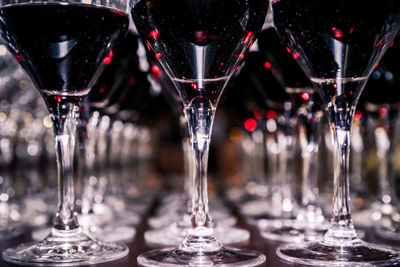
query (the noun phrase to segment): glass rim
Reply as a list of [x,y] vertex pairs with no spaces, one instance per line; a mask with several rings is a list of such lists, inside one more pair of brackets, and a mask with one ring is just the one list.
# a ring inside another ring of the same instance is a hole
[[88,6],[93,6],[101,8],[108,8],[116,10],[122,12],[129,17],[129,0],[116,0],[112,1],[96,0],[0,0],[0,8],[11,6],[29,4],[45,5],[50,4],[57,4],[61,5],[76,4]]

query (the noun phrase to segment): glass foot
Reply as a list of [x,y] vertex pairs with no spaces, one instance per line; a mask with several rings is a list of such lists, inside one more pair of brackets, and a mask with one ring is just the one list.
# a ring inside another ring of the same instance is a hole
[[[148,223],[149,226],[153,228],[158,228],[165,227],[175,222],[176,222],[177,218],[179,218],[183,215],[175,213],[167,212],[160,216],[149,218]],[[237,219],[231,215],[226,213],[220,212],[216,211],[218,212],[211,212],[211,213],[213,220],[218,222],[218,225],[231,226],[235,225],[237,223]]]
[[285,242],[305,242],[318,240],[322,239],[328,228],[330,224],[326,223],[322,223],[319,225],[314,227],[310,224],[300,223],[295,220],[265,220],[260,222],[259,226],[260,232],[263,238],[271,240],[275,240]]
[[325,244],[324,242],[316,242],[297,244],[282,245],[277,250],[277,255],[282,259],[294,263],[318,266],[393,266],[400,263],[400,252],[398,251],[361,241],[357,241],[350,246],[345,246]]
[[140,266],[151,267],[160,266],[164,267],[183,266],[244,266],[249,267],[254,266],[258,266],[265,262],[266,258],[264,254],[254,251],[225,247],[223,247],[217,251],[207,252],[185,251],[176,247],[175,249],[168,248],[150,251],[140,255],[137,260]]
[[21,228],[23,227],[20,224],[17,228],[17,226],[12,226],[1,228],[0,229],[0,241],[3,240],[8,240],[16,237],[21,235],[23,232]]
[[[130,241],[134,239],[136,235],[136,229],[130,226],[118,225],[112,225],[100,227],[93,225],[83,229],[86,234],[92,238],[101,242],[109,243],[120,242],[126,242]],[[31,236],[34,241],[40,241],[47,237],[50,233],[52,229],[50,228],[46,228],[42,229],[33,230]]]
[[379,227],[375,227],[374,231],[377,237],[378,237],[381,239],[394,242],[400,242],[400,231],[397,229],[391,228],[393,227],[377,226]]
[[29,243],[20,245],[3,251],[2,256],[5,261],[15,264],[31,266],[69,266],[88,265],[112,261],[122,258],[128,255],[129,250],[125,245],[105,244],[91,239],[78,228],[77,230],[63,231],[53,229],[50,235],[42,241],[38,243]]
[[266,200],[262,199],[263,200],[255,200],[249,201],[241,205],[240,209],[240,213],[244,216],[259,216],[265,214],[273,214],[275,215],[280,213],[280,211],[275,211],[272,209],[271,211],[271,205]]
[[[175,222],[169,226],[157,229],[146,231],[144,236],[147,243],[151,245],[159,246],[160,245],[164,246],[179,245],[187,235],[189,227],[179,227]],[[234,227],[221,226],[221,227],[218,226],[214,228],[215,237],[224,244],[242,243],[248,241],[250,237],[250,233],[247,230]]]

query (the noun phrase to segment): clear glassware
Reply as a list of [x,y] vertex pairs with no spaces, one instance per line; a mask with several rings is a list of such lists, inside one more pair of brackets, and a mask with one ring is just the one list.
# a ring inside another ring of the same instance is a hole
[[399,118],[399,107],[400,95],[398,91],[399,78],[397,72],[398,67],[395,59],[399,54],[399,38],[396,38],[376,69],[367,84],[362,97],[362,103],[365,111],[367,126],[373,136],[374,141],[377,161],[377,170],[378,186],[377,199],[371,203],[369,208],[362,212],[360,217],[371,226],[375,227],[375,232],[381,239],[394,241],[398,240],[399,235],[398,224],[400,213],[398,206],[399,202],[395,190],[395,179],[396,175],[395,164],[396,146],[399,136],[400,123]]
[[179,1],[155,1],[150,3],[145,1],[131,1],[132,15],[136,27],[145,41],[153,57],[160,63],[178,91],[187,117],[195,169],[193,177],[194,187],[192,201],[191,227],[182,243],[176,248],[170,248],[152,251],[139,255],[138,262],[142,266],[219,265],[250,266],[259,265],[265,261],[265,256],[259,252],[223,247],[215,237],[208,206],[207,177],[208,152],[212,126],[217,104],[221,94],[231,76],[237,69],[241,60],[261,27],[265,17],[268,3],[264,1],[228,1],[185,2]]
[[[259,128],[251,133],[252,139],[258,148],[262,148],[267,144],[265,151],[271,158],[267,158],[272,165],[267,167],[271,170],[271,177],[263,177],[266,171],[260,172],[262,179],[270,178],[267,186],[263,186],[259,184],[260,191],[266,195],[262,198],[251,197],[245,204],[238,204],[240,212],[247,217],[246,219],[249,224],[256,225],[261,222],[268,224],[270,220],[284,220],[296,218],[297,207],[297,202],[294,195],[294,153],[296,139],[293,135],[296,126],[297,120],[294,108],[282,86],[267,68],[270,67],[270,63],[266,62],[261,50],[260,43],[261,39],[258,40],[259,52],[255,49],[248,55],[246,64],[240,74],[238,80],[242,78],[244,82],[243,87],[238,86],[239,90],[246,86],[248,92],[253,91],[253,93],[262,103],[258,104],[265,110],[261,113],[259,110],[258,112],[267,119],[261,123]],[[245,95],[243,92],[240,101],[245,101]],[[253,100],[249,103],[257,104],[257,100]],[[271,194],[267,195],[266,187]]]
[[[127,182],[133,178],[137,181],[143,180],[138,177],[137,171],[140,166],[139,162],[144,155],[148,154],[145,150],[141,151],[143,145],[151,141],[151,134],[145,125],[146,119],[143,119],[150,113],[146,109],[160,93],[151,76],[149,65],[146,58],[143,45],[140,39],[131,27],[127,34],[120,38],[114,47],[113,58],[94,86],[88,98],[89,108],[111,119],[107,136],[108,145],[103,148],[99,147],[101,151],[105,149],[110,152],[100,156],[105,160],[105,165],[99,165],[105,168],[109,182],[105,193],[103,205],[107,205],[118,213],[120,220],[133,225],[139,222],[139,215],[144,213],[152,200],[152,196],[149,191],[143,194],[144,189],[140,185]],[[126,173],[126,165],[130,165],[130,170]],[[125,128],[126,123],[131,125]],[[145,190],[151,190],[148,186]],[[119,150],[117,146],[123,147]]]
[[[317,172],[311,171],[317,169],[317,161],[319,129],[319,122],[322,116],[321,108],[321,102],[316,91],[308,78],[296,63],[292,56],[285,48],[281,42],[271,22],[266,24],[258,40],[259,54],[264,61],[259,62],[263,69],[274,77],[281,86],[275,90],[284,90],[290,100],[292,109],[294,110],[293,114],[297,119],[300,135],[298,139],[300,143],[302,160],[302,171],[301,202],[296,205],[292,210],[296,210],[296,214],[292,211],[292,219],[288,216],[285,218],[271,218],[268,220],[260,220],[258,223],[262,236],[269,239],[285,241],[287,242],[294,241],[314,240],[318,237],[321,237],[328,228],[327,222],[324,217],[321,208],[318,204],[316,191],[317,189]],[[294,119],[290,119],[290,109],[285,113],[289,114],[287,121],[288,129],[295,127]],[[294,175],[289,172],[294,170],[294,166],[289,166],[285,176],[289,177]],[[270,86],[265,84],[266,95],[272,95]],[[290,130],[286,135],[293,139],[294,130]],[[285,178],[290,180],[285,184],[293,184],[289,178]],[[290,198],[286,197],[286,202]]]
[[15,195],[15,190],[13,184],[12,172],[11,169],[15,152],[13,140],[15,140],[17,135],[17,122],[10,112],[0,111],[0,137],[1,141],[0,148],[0,240],[9,239],[21,234],[21,212],[18,205],[14,203]]
[[246,130],[247,135],[245,137],[242,145],[244,154],[243,172],[245,176],[245,188],[241,198],[236,200],[236,205],[238,205],[241,214],[245,216],[249,216],[253,217],[262,215],[264,213],[269,211],[270,206],[267,199],[269,188],[265,178],[265,157],[266,153],[265,148],[265,137],[263,129],[263,120],[251,117],[245,120],[245,124],[252,120],[256,126],[255,128],[249,126]]
[[[108,133],[108,122],[106,129],[100,129],[101,123],[101,118],[98,112],[94,112],[87,121],[81,115],[81,128],[79,131],[81,135],[80,153],[82,153],[81,158],[85,158],[79,162],[82,163],[83,170],[81,174],[82,185],[81,190],[81,204],[80,211],[78,215],[78,220],[84,231],[89,235],[103,242],[118,242],[131,240],[136,236],[136,231],[134,227],[125,223],[120,220],[121,215],[109,204],[105,204],[99,201],[96,203],[95,199],[103,199],[106,189],[112,182],[110,178],[101,180],[106,181],[105,185],[100,182],[99,173],[95,174],[95,170],[94,165],[97,160],[100,165],[108,163],[99,159],[100,153],[96,156],[96,146],[105,143],[110,147],[115,148],[111,151],[109,150],[110,157],[108,159],[112,158],[118,161],[119,157],[114,150],[122,151],[120,146],[124,142],[119,133],[122,129],[119,123],[118,134]],[[126,216],[125,218],[138,224],[139,218],[135,213],[130,216]],[[105,137],[110,136],[107,140],[100,140],[96,138],[99,131],[101,136]],[[115,144],[115,137],[119,137],[119,143]],[[109,176],[110,172],[104,173]]]
[[5,250],[2,255],[4,260],[12,263],[36,266],[61,266],[84,265],[110,261],[126,256],[129,250],[125,245],[104,244],[91,239],[84,233],[79,225],[74,207],[73,159],[75,140],[75,131],[81,102],[90,90],[101,70],[110,58],[111,45],[119,35],[127,29],[129,21],[128,16],[125,12],[127,2],[111,1],[106,4],[86,4],[86,2],[57,2],[35,1],[34,3],[25,1],[2,1],[1,6],[1,16],[0,30],[6,44],[14,56],[31,77],[46,103],[51,116],[55,137],[58,173],[58,210],[56,214],[51,232],[45,239],[38,243],[27,243]]
[[378,3],[374,1],[325,1],[321,2],[280,0],[273,2],[272,7],[275,26],[293,56],[305,71],[308,76],[318,89],[327,110],[335,147],[334,168],[334,176],[333,213],[330,227],[322,240],[303,244],[294,244],[284,245],[278,248],[277,253],[280,258],[292,262],[313,265],[367,266],[383,264],[392,264],[400,260],[400,252],[367,243],[358,238],[350,215],[349,194],[349,166],[350,130],[356,104],[368,78],[382,55],[390,45],[399,30],[400,4],[396,1],[387,1]]
[[[28,89],[29,84],[26,80],[23,72],[8,53],[4,44],[0,44],[0,74],[3,78],[0,81],[0,93],[3,97],[0,109],[0,204],[0,240],[9,239],[20,235],[23,231],[25,223],[24,218],[22,218],[23,211],[23,205],[18,199],[18,194],[17,189],[19,179],[14,179],[21,174],[13,171],[13,166],[15,166],[17,161],[18,155],[23,154],[26,144],[21,144],[21,132],[19,131],[24,125],[23,119],[25,116],[32,120],[32,116],[21,107],[21,103],[15,100],[21,97],[30,104],[30,95],[29,90],[15,90],[16,88],[23,89]],[[29,133],[25,130],[25,134]]]
[[[165,73],[161,71],[157,75],[163,87],[166,97],[179,121],[180,131],[182,136],[183,164],[183,180],[182,193],[175,198],[171,202],[167,202],[158,209],[157,216],[149,219],[148,224],[154,228],[145,232],[144,236],[147,243],[154,245],[162,245],[166,246],[179,245],[186,236],[189,228],[191,228],[191,216],[193,187],[194,162],[187,124],[187,119],[183,112],[183,108],[178,93],[169,80]],[[223,208],[217,208],[214,197],[210,202],[212,209],[213,225],[217,238],[225,244],[240,243],[247,241],[251,234],[246,230],[233,227],[237,220]]]
[[301,201],[297,210],[296,217],[292,219],[280,220],[264,220],[259,222],[260,231],[262,236],[267,239],[284,241],[285,242],[299,242],[315,240],[322,237],[329,225],[324,216],[321,208],[318,203],[316,190],[318,190],[318,171],[314,171],[318,169],[318,150],[319,124],[322,114],[317,93],[313,87],[304,88],[285,88],[296,108],[299,122],[299,138],[301,150],[302,166]]

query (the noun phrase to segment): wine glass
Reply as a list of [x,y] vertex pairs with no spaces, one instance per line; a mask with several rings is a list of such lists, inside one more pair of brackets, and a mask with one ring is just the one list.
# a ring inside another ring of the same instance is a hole
[[368,78],[381,57],[395,37],[399,29],[400,15],[400,2],[388,0],[384,2],[349,0],[325,1],[301,1],[279,0],[272,4],[274,22],[282,40],[320,92],[322,100],[328,113],[332,133],[335,146],[334,169],[333,214],[329,229],[322,240],[304,244],[290,244],[279,247],[277,251],[278,256],[288,261],[307,264],[324,265],[334,264],[341,265],[358,265],[388,264],[400,260],[399,252],[374,245],[366,243],[358,238],[351,218],[349,206],[349,164],[350,130],[356,104]]
[[127,30],[129,21],[126,12],[126,1],[109,1],[106,5],[92,4],[78,1],[74,2],[18,1],[3,1],[0,8],[0,30],[6,44],[14,56],[30,76],[46,103],[51,116],[55,136],[58,172],[58,211],[55,217],[51,233],[41,242],[24,244],[5,250],[2,255],[5,260],[12,263],[36,266],[41,265],[53,266],[58,264],[64,266],[90,264],[114,260],[126,256],[128,252],[128,247],[122,245],[104,244],[91,239],[84,233],[78,223],[74,207],[73,166],[74,138],[80,103],[87,94],[106,63],[112,57],[111,46],[118,36]]
[[[269,239],[285,241],[295,241],[312,240],[322,236],[327,229],[328,225],[323,215],[321,207],[318,204],[316,191],[318,179],[316,170],[317,166],[319,127],[319,122],[322,116],[321,106],[321,102],[314,87],[304,73],[296,63],[292,56],[281,43],[274,27],[268,27],[263,30],[258,40],[261,55],[265,62],[263,63],[265,70],[271,72],[281,85],[281,86],[289,96],[298,119],[299,131],[299,137],[302,161],[302,174],[301,199],[295,219],[289,220],[280,220],[260,221],[260,228],[262,236]],[[267,85],[264,86],[269,89]]]
[[[123,136],[124,124],[118,119],[116,114],[122,112],[123,102],[129,101],[130,105],[137,104],[138,94],[148,91],[149,84],[146,78],[146,73],[140,70],[137,52],[139,44],[137,35],[129,31],[125,34],[120,36],[113,47],[113,56],[93,87],[81,112],[80,125],[78,132],[81,140],[80,149],[82,156],[81,164],[83,173],[81,201],[83,205],[79,219],[85,231],[89,231],[91,235],[102,241],[124,241],[133,239],[136,231],[131,225],[137,224],[140,219],[138,213],[126,211],[127,206],[123,197],[122,181],[117,180],[123,176],[118,172],[122,170],[121,164],[126,160],[123,153],[124,140]],[[100,186],[103,181],[106,183],[103,190],[97,190]],[[129,203],[136,207],[136,203]],[[100,113],[105,115],[101,118]],[[99,173],[95,173],[96,169]]]
[[213,265],[219,265],[230,264],[238,266],[251,266],[258,265],[265,261],[265,256],[260,253],[224,247],[215,238],[208,206],[207,183],[207,171],[208,153],[212,124],[218,100],[229,79],[237,69],[244,54],[253,41],[265,18],[268,1],[204,1],[200,2],[186,1],[131,1],[133,20],[147,47],[154,52],[155,58],[161,65],[179,93],[187,116],[195,167],[193,177],[194,188],[192,202],[191,227],[182,243],[176,248],[169,248],[151,251],[140,255],[138,259],[139,264],[146,266]]
[[[173,111],[174,114],[179,120],[180,131],[182,136],[182,143],[184,170],[183,177],[183,192],[173,201],[163,205],[158,210],[157,217],[151,218],[148,222],[154,229],[146,231],[144,235],[146,242],[153,245],[163,245],[167,246],[180,244],[187,234],[188,229],[191,228],[191,210],[192,202],[191,198],[193,185],[192,179],[192,175],[194,168],[189,133],[187,125],[187,118],[183,112],[183,107],[179,95],[166,74],[162,71],[158,65],[154,62],[152,66],[153,72],[162,86],[164,94]],[[214,209],[211,213],[213,220],[213,227],[216,235],[224,244],[239,243],[247,241],[250,236],[248,230],[232,227],[236,223],[236,219],[229,215],[225,210],[221,208],[217,212],[211,200],[211,205]]]
[[[253,70],[254,64],[259,56],[257,52],[257,41],[247,56],[245,64],[235,76],[230,83],[222,103],[225,113],[227,113],[232,127],[237,128],[239,127],[243,129],[243,139],[241,143],[242,157],[241,172],[243,176],[242,184],[239,184],[229,189],[226,193],[229,200],[238,207],[239,211],[242,215],[254,217],[258,216],[272,208],[267,198],[270,191],[269,187],[272,179],[267,180],[266,170],[270,174],[274,173],[273,169],[274,164],[267,167],[265,164],[267,158],[269,165],[272,161],[267,152],[271,146],[266,145],[267,135],[264,130],[266,122],[267,114],[275,114],[274,111],[269,110],[270,106],[267,102],[262,91],[256,88],[260,84],[256,78],[256,82],[248,82],[254,80],[254,74]],[[270,84],[276,81],[270,76],[265,78],[273,89],[277,84]],[[270,136],[275,136],[275,130]]]
[[[265,146],[261,143],[265,139],[265,144],[268,144],[266,151],[271,158],[268,159],[272,165],[270,169],[274,169],[274,165],[278,166],[276,174],[272,172],[272,176],[269,182],[270,193],[265,199],[251,199],[245,203],[240,205],[239,210],[246,217],[249,224],[255,225],[275,219],[279,222],[288,219],[296,218],[297,205],[294,194],[294,188],[293,184],[294,176],[294,155],[295,141],[293,135],[297,121],[293,106],[288,95],[274,76],[267,69],[264,65],[270,66],[263,56],[260,51],[253,51],[247,56],[246,64],[241,72],[238,82],[241,78],[244,82],[243,87],[239,87],[239,93],[241,88],[247,88],[247,92],[242,94],[242,98],[239,100],[245,101],[247,93],[252,92],[260,103],[256,104],[264,108],[264,112],[257,111],[265,116],[266,122],[262,124],[267,137],[256,137],[262,141],[256,146],[261,147]],[[258,46],[260,49],[260,40],[258,40]],[[275,158],[274,152],[277,157],[275,164]]]

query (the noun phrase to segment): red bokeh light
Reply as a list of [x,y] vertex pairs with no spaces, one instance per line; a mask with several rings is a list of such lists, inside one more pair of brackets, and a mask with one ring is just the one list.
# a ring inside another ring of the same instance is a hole
[[310,97],[311,96],[307,93],[303,93],[302,92],[301,97],[304,101],[308,101]]
[[335,33],[335,38],[339,38],[343,37],[343,34],[341,30],[336,30]]
[[256,120],[252,118],[249,118],[245,120],[244,125],[244,126],[246,130],[251,132],[255,130],[257,128],[257,124]]
[[108,56],[107,56],[103,59],[103,63],[107,65],[111,63],[113,55],[113,50],[110,50],[110,52]]
[[360,111],[356,111],[358,112],[355,112],[354,119],[356,120],[360,120],[362,117],[362,113]]
[[149,38],[157,39],[159,34],[156,30],[152,30],[149,35]]
[[388,112],[386,108],[380,108],[379,110],[379,114],[381,117],[385,117],[386,116]]
[[243,42],[243,44],[247,44],[245,43],[249,42],[253,35],[253,32],[249,31],[251,32],[248,32]]
[[159,79],[161,75],[161,71],[159,67],[157,65],[153,65],[152,68],[152,72],[155,78],[158,79]]
[[257,109],[253,111],[253,114],[256,119],[262,119],[262,116],[260,112],[259,113],[259,109],[258,111]]
[[276,112],[273,110],[271,110],[267,112],[267,118],[270,119],[275,119],[277,116]]

